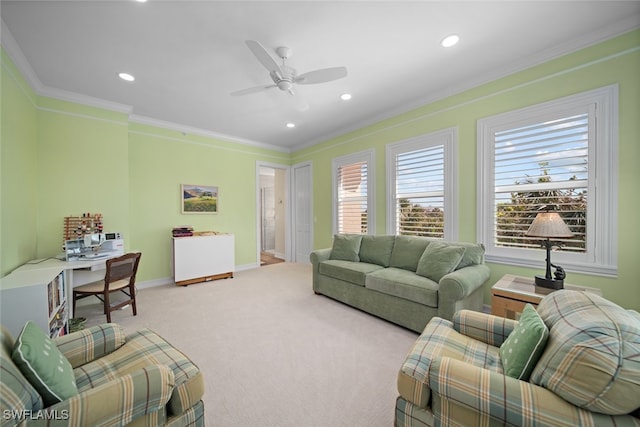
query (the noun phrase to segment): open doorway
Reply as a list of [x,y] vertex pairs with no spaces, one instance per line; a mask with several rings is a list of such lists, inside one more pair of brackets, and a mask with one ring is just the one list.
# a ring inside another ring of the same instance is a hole
[[258,168],[258,190],[259,258],[261,266],[282,262],[286,260],[287,247],[286,243],[287,205],[287,169],[260,164]]

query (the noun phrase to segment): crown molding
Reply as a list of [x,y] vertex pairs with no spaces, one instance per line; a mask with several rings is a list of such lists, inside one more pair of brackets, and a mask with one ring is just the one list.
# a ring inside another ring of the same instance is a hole
[[291,152],[289,148],[241,138],[194,127],[183,125],[176,123],[138,115],[131,114],[128,119],[133,122],[165,129],[178,131],[186,134],[199,135],[223,141],[245,145],[287,153]]
[[375,124],[401,115],[446,98],[519,72],[597,44],[640,28],[640,13],[627,17],[613,24],[596,29],[584,36],[567,41],[552,48],[541,51],[535,55],[531,55],[514,62],[509,68],[500,68],[466,81],[458,85],[453,85],[426,97],[420,98],[411,103],[402,106],[351,124],[301,144],[297,144],[292,147],[292,152],[299,151]]

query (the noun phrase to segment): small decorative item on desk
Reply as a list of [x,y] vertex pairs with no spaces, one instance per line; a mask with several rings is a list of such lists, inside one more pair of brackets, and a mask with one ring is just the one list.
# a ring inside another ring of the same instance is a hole
[[[535,278],[536,291],[548,293],[554,290],[563,289],[564,281],[566,274],[563,268],[557,265],[552,264],[550,258],[551,248],[554,246],[560,247],[562,243],[558,241],[553,242],[549,239],[571,238],[574,236],[570,229],[557,212],[552,212],[553,206],[548,205],[543,207],[544,211],[538,213],[530,227],[525,234],[532,237],[543,237],[542,247],[546,248],[546,271],[545,276],[536,275]],[[551,267],[555,267],[554,278],[551,274]]]
[[186,237],[193,236],[194,234],[193,227],[188,225],[184,225],[186,226],[182,226],[174,227],[172,231],[172,236],[175,237]]

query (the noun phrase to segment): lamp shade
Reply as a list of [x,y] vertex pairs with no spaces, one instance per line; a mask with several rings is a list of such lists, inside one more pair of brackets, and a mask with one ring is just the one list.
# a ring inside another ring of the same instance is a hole
[[547,211],[538,213],[536,217],[528,230],[525,234],[527,236],[549,238],[571,238],[573,235],[569,228],[557,212],[551,212]]

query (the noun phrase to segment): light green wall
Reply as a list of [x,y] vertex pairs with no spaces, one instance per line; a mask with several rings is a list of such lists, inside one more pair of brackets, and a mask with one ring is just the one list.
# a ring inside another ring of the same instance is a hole
[[67,216],[76,216],[86,212],[104,214],[104,231],[119,231],[129,236],[129,193],[127,123],[127,116],[89,107],[78,108],[77,104],[43,98],[39,100],[38,127],[38,198],[40,205],[37,228],[38,234],[37,258],[44,258],[61,252],[64,238],[63,231],[63,219]]
[[[103,214],[105,231],[123,232],[126,249],[143,251],[143,256],[138,277],[140,281],[163,280],[171,276],[171,230],[174,226],[188,224],[201,231],[210,230],[234,233],[236,246],[236,265],[257,265],[256,161],[290,165],[290,154],[282,152],[221,141],[210,137],[191,135],[130,122],[126,114],[34,95],[7,56],[3,56],[2,93],[2,194],[1,241],[2,276],[31,259],[53,256],[62,250],[64,217],[86,212]],[[218,185],[220,193],[219,213],[214,215],[183,215],[180,208],[180,184]]]
[[[631,197],[639,180],[640,87],[640,30],[442,100],[298,152],[292,155],[129,122],[126,115],[35,96],[3,53],[2,76],[2,147],[1,242],[2,274],[35,257],[54,255],[60,248],[63,217],[88,211],[104,213],[107,230],[124,232],[128,249],[144,251],[139,280],[148,281],[170,277],[170,231],[173,226],[189,224],[198,229],[230,232],[236,234],[236,265],[256,263],[255,162],[259,161],[286,164],[312,161],[314,174],[314,248],[326,247],[331,244],[331,158],[371,148],[376,151],[376,233],[385,233],[385,144],[449,127],[457,127],[459,140],[459,220],[460,240],[476,241],[476,122],[480,118],[615,83],[620,85],[620,160],[619,164],[620,200],[616,207],[619,233],[619,277],[615,279],[571,273],[568,282],[601,288],[606,297],[626,307],[640,309],[640,293],[637,286],[640,269],[637,246],[640,236],[635,216],[640,208],[640,198]],[[181,215],[179,187],[181,183],[217,185],[220,189],[220,212],[215,215]],[[492,264],[492,283],[505,273],[533,276],[538,270]],[[490,291],[487,285],[485,301],[489,302]]]
[[[136,247],[144,250],[140,273],[141,280],[146,280],[171,276],[171,230],[174,226],[191,225],[197,230],[229,232],[235,235],[235,265],[257,264],[256,161],[263,161],[289,165],[289,154],[245,146],[177,132],[131,123],[129,135],[130,183],[130,230],[131,240]],[[191,184],[219,186],[219,212],[215,214],[181,214],[181,184]]]
[[[371,148],[375,149],[376,163],[376,233],[385,233],[386,215],[385,145],[423,134],[450,127],[458,128],[459,240],[476,242],[477,176],[477,149],[476,128],[478,119],[600,87],[618,83],[620,88],[619,143],[620,162],[618,167],[620,200],[617,206],[612,207],[617,213],[619,236],[618,279],[569,273],[567,282],[600,288],[606,297],[626,307],[640,310],[638,246],[640,235],[636,217],[640,207],[640,198],[632,196],[640,178],[640,146],[638,137],[640,131],[640,31],[636,31],[600,44],[430,104],[423,107],[292,154],[292,164],[312,160],[314,176],[314,248],[330,247],[332,235],[332,217],[331,160],[335,157]],[[494,283],[504,274],[509,273],[532,277],[539,270],[491,264],[492,276],[489,283]],[[486,286],[485,301],[490,302],[490,286]]]
[[1,186],[0,191],[0,275],[3,275],[30,259],[35,258],[37,247],[37,233],[36,224],[38,208],[37,187],[38,170],[37,155],[37,113],[34,94],[2,50],[0,71],[1,75],[0,88],[1,92],[0,173]]

